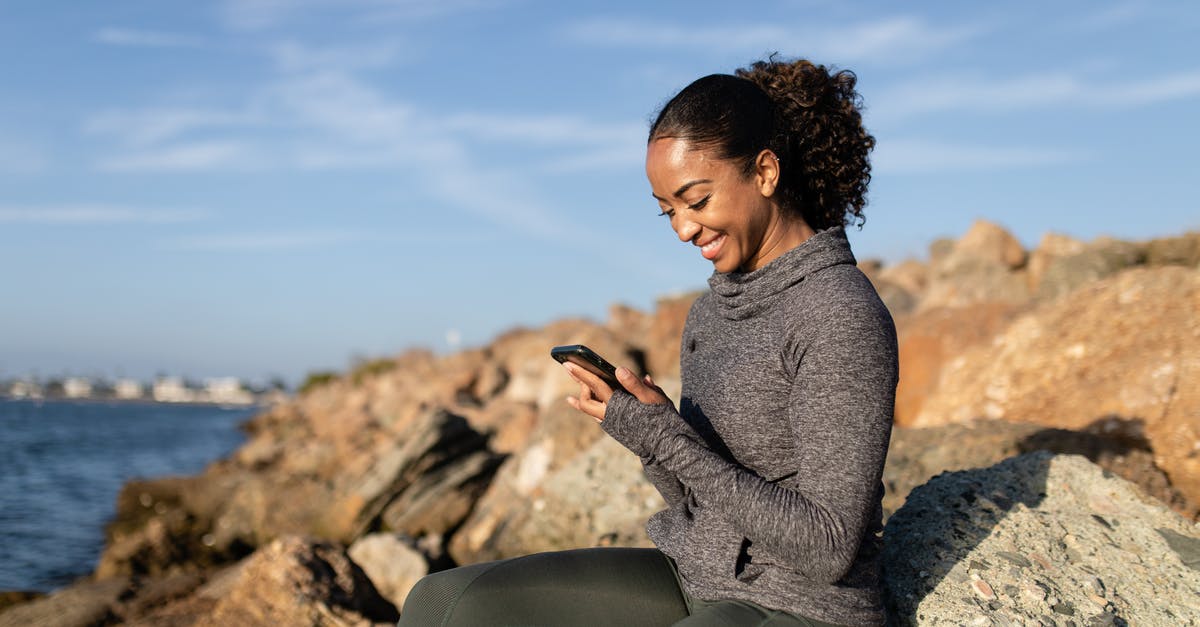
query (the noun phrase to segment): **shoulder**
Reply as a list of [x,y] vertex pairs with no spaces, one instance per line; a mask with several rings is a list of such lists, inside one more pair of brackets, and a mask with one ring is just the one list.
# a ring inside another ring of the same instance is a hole
[[791,294],[786,318],[789,340],[788,347],[800,354],[815,344],[881,344],[880,348],[894,351],[896,331],[891,315],[868,278],[855,265],[839,264],[816,272],[797,285]]
[[861,270],[850,264],[839,264],[821,270],[807,277],[792,293],[792,305],[809,314],[802,318],[809,321],[823,313],[837,317],[849,316],[885,319],[890,323],[892,318],[871,282]]

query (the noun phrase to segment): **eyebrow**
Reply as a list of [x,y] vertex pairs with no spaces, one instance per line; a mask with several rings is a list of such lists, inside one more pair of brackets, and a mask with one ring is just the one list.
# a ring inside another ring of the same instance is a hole
[[[714,182],[710,179],[698,179],[687,182],[676,190],[673,195],[676,198],[682,198],[683,194],[696,185]],[[653,197],[659,200],[666,200],[663,199],[652,193]]]

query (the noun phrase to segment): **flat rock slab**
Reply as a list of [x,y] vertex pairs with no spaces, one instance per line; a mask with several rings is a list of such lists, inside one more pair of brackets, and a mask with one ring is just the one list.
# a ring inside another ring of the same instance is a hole
[[1080,456],[1036,452],[1006,460],[988,468],[941,474],[912,492],[905,505],[890,518],[885,530],[884,573],[888,605],[898,625],[1200,625],[1200,573],[1195,564],[1200,528],[1142,493],[1136,486],[1105,471]]

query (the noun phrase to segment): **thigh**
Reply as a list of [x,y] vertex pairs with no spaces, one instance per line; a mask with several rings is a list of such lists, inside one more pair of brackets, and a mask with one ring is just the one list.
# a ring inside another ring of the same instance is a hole
[[768,609],[756,604],[733,600],[719,601],[700,601],[692,599],[691,616],[676,623],[675,627],[709,627],[728,626],[751,627],[765,626],[776,627],[837,627],[831,625],[786,612]]
[[467,566],[430,575],[420,581],[406,599],[399,624],[403,627],[419,625],[523,625],[527,626],[590,625],[669,625],[687,616],[687,608],[672,569],[665,556],[655,549],[597,548],[536,554],[502,561]]

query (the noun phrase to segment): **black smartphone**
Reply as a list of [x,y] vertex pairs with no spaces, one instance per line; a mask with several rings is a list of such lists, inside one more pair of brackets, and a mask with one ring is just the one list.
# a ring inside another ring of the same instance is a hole
[[612,390],[624,389],[617,379],[614,366],[585,345],[565,345],[552,348],[551,355],[555,360],[561,363],[569,361],[585,369],[599,377],[607,383]]

